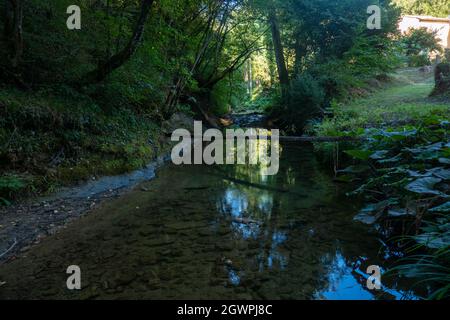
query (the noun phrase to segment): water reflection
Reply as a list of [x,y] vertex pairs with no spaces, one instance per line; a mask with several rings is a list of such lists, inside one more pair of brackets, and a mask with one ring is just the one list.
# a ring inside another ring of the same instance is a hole
[[[7,265],[0,266],[0,280],[7,283],[0,289],[0,298],[41,298],[86,299],[90,298],[155,299],[398,299],[413,297],[406,286],[387,282],[381,293],[367,290],[365,269],[369,265],[384,265],[386,261],[377,238],[366,226],[353,221],[353,217],[361,206],[341,196],[344,192],[318,164],[309,146],[286,147],[282,150],[279,173],[275,176],[264,176],[261,167],[240,165],[216,168],[199,166],[167,167],[158,171],[158,178],[145,185],[146,191],[136,191],[75,223],[55,237],[49,239],[33,250],[27,259],[18,259]],[[71,264],[78,264],[83,270],[84,288],[81,292],[68,292],[64,288],[66,277],[64,270]]]
[[[365,250],[363,243],[352,244],[351,252],[346,256],[341,248],[342,242],[350,238],[354,241],[359,239],[351,237],[352,228],[345,230],[338,230],[343,224],[337,221],[345,216],[349,218],[354,211],[348,207],[344,210],[335,203],[338,192],[329,177],[325,176],[311,157],[305,159],[304,153],[288,148],[287,155],[282,157],[280,171],[276,177],[265,176],[260,168],[245,166],[228,167],[224,180],[225,188],[223,192],[216,195],[217,209],[229,223],[235,238],[248,241],[258,239],[258,251],[249,256],[247,252],[236,252],[235,260],[247,260],[247,265],[257,265],[257,273],[263,274],[271,270],[275,272],[274,277],[302,277],[302,269],[307,268],[314,276],[312,282],[315,290],[311,292],[311,298],[336,300],[343,299],[368,300],[380,298],[397,299],[411,298],[411,293],[384,287],[382,292],[369,291],[366,286],[367,275],[361,269],[360,259],[381,263],[377,253],[372,250],[370,259],[358,256]],[[246,275],[253,281],[258,276],[244,270],[237,271],[230,269],[228,275],[230,283],[236,286],[241,284]],[[353,229],[360,233],[359,238],[377,243],[377,239],[368,236],[361,226],[353,225]],[[305,256],[289,261],[296,249],[303,251]],[[280,192],[266,191],[265,187],[279,188]],[[234,181],[249,181],[251,185],[239,184]],[[308,193],[305,197],[300,196],[306,189]],[[297,279],[291,278],[294,286]],[[306,238],[310,243],[304,242]]]

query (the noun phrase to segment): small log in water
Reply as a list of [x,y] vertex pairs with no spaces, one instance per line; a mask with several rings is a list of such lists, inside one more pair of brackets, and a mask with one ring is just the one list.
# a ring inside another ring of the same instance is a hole
[[[321,136],[317,137],[311,136],[279,136],[279,142],[318,142],[316,143],[324,142],[352,142],[365,141],[369,139],[365,137],[345,136]],[[245,139],[271,139],[271,136],[261,135],[257,135],[253,136],[245,136]],[[203,140],[203,136],[192,136],[192,140],[193,139]]]
[[364,137],[342,136],[337,137],[327,136],[315,137],[303,136],[299,137],[295,136],[280,136],[279,138],[281,142],[342,142],[359,141],[363,141],[368,139]]

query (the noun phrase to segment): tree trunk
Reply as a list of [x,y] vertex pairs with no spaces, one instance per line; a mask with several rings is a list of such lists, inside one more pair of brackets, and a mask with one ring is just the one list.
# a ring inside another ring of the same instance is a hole
[[450,95],[450,63],[441,63],[436,66],[435,73],[435,87],[431,95],[432,96],[446,95]]
[[131,58],[131,57],[136,51],[143,37],[145,24],[149,15],[150,10],[154,0],[142,0],[141,8],[139,17],[133,33],[132,37],[125,48],[121,51],[109,58],[109,60],[103,63],[95,70],[87,74],[84,80],[84,84],[98,83],[104,80],[111,72],[120,67]]
[[252,63],[251,56],[248,61],[249,61],[249,88],[250,98],[252,98],[253,94],[253,74]]
[[4,15],[4,37],[10,48],[10,63],[13,70],[17,69],[20,63],[22,57],[23,51],[23,0],[5,0]]
[[282,90],[283,97],[286,98],[289,84],[289,75],[287,70],[281,38],[280,32],[276,15],[275,8],[271,7],[269,13],[269,21],[271,29],[273,45],[274,49],[279,78],[280,83]]
[[294,72],[295,76],[296,76],[301,73],[302,61],[303,56],[305,55],[305,51],[302,45],[298,35],[297,36],[297,37],[295,45],[295,53]]
[[4,0],[4,5],[2,9],[2,16],[4,28],[3,29],[3,37],[5,41],[7,41],[11,40],[12,31],[14,18],[14,12],[12,2],[11,0]]

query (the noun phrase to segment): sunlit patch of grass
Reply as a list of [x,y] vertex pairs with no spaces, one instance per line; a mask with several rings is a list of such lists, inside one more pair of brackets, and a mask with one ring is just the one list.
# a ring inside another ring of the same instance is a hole
[[376,92],[366,97],[357,99],[348,103],[335,104],[333,107],[333,116],[325,119],[321,123],[315,127],[314,132],[317,135],[330,135],[357,134],[362,132],[362,129],[375,127],[380,128],[392,128],[401,127],[407,125],[414,125],[422,121],[429,116],[434,115],[440,115],[444,117],[449,117],[450,111],[450,101],[445,101],[432,99],[428,97],[433,88],[433,83],[426,78],[421,80],[422,82],[414,83],[410,81],[406,84],[405,82],[394,84],[392,86]]

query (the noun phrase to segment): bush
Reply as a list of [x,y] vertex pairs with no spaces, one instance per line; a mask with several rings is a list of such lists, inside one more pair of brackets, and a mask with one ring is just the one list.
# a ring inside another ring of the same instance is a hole
[[430,62],[429,57],[431,53],[441,53],[442,49],[439,43],[439,39],[437,37],[437,32],[431,31],[424,27],[416,29],[410,28],[403,37],[400,42],[406,56],[410,58],[408,60],[408,65],[412,67],[418,67],[428,65]]
[[428,55],[423,54],[419,54],[417,55],[409,56],[408,58],[408,62],[407,62],[409,67],[421,67],[426,66],[431,64],[431,62]]
[[450,63],[450,49],[445,49],[444,56],[444,62]]
[[325,100],[325,93],[319,82],[310,75],[308,74],[302,74],[292,81],[286,106],[287,110],[283,111],[284,117],[284,121],[289,124],[290,130],[294,132],[302,131],[309,120],[321,114],[321,107]]
[[27,186],[27,182],[22,178],[15,175],[4,175],[0,177],[0,205],[9,205],[10,203],[8,199],[14,198],[14,195],[23,190]]

